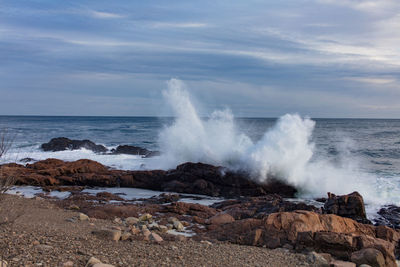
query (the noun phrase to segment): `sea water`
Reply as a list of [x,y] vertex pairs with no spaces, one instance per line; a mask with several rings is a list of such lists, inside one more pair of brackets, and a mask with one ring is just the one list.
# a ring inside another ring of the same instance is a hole
[[[95,160],[113,168],[130,170],[141,169],[169,169],[187,161],[202,162],[224,166],[234,169],[246,169],[256,181],[264,181],[273,176],[297,187],[300,191],[299,197],[306,199],[325,196],[327,191],[339,194],[346,194],[357,190],[364,196],[369,212],[375,212],[379,207],[389,204],[400,205],[400,120],[390,119],[329,119],[304,117],[297,114],[285,114],[279,118],[235,118],[229,109],[213,111],[206,117],[200,117],[184,85],[179,80],[171,80],[164,94],[166,102],[171,104],[174,117],[84,117],[24,116],[0,116],[0,129],[5,129],[14,140],[12,148],[2,160],[4,162],[15,162],[28,157],[37,160],[56,158],[70,161],[85,158]],[[148,158],[132,155],[111,155],[97,154],[85,149],[71,151],[49,152],[41,151],[40,145],[55,137],[67,137],[73,139],[87,139],[111,149],[119,145],[132,145],[162,152],[161,156]]]

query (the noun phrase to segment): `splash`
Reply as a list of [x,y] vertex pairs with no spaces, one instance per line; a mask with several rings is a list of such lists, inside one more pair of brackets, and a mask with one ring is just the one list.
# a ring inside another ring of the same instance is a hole
[[248,171],[253,177],[261,182],[265,181],[272,177],[280,179],[298,188],[304,196],[325,196],[328,191],[338,194],[346,194],[356,190],[363,194],[367,202],[382,203],[384,201],[376,190],[376,177],[359,171],[357,161],[349,157],[349,153],[342,153],[343,157],[347,157],[334,164],[329,159],[317,156],[312,138],[315,122],[308,118],[303,118],[296,114],[287,114],[279,118],[275,126],[267,131],[260,140],[255,142],[237,128],[232,113],[230,109],[215,111],[206,119],[201,118],[193,104],[183,82],[173,79],[168,82],[168,90],[164,91],[164,96],[174,112],[175,120],[173,124],[164,128],[161,132],[159,138],[160,148],[163,152],[160,162],[162,168],[173,168],[177,165],[186,162],[200,162],[223,166],[233,169],[242,169]]

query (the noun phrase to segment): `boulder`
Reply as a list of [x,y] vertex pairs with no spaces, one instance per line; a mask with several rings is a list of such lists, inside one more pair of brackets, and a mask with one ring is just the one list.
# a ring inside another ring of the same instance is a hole
[[111,154],[124,154],[135,155],[146,156],[150,154],[152,152],[148,150],[147,149],[135,146],[125,145],[119,145],[116,149],[112,149],[111,152]]
[[44,151],[52,151],[52,152],[68,150],[75,150],[83,148],[90,150],[97,153],[103,153],[107,151],[107,148],[101,145],[98,145],[93,142],[89,140],[72,140],[68,138],[62,137],[57,137],[59,138],[55,138],[51,139],[48,143],[45,143],[41,145],[41,149]]
[[380,216],[380,217],[376,219],[377,226],[378,225],[386,225],[392,228],[399,229],[400,229],[400,207],[393,205],[389,205],[381,209],[377,212]]
[[219,213],[207,220],[208,225],[209,224],[223,224],[230,223],[236,220],[233,217],[227,213]]
[[363,264],[367,264],[371,266],[372,267],[382,267],[386,266],[385,264],[385,260],[383,255],[379,250],[372,248],[366,248],[352,253],[351,257],[351,261],[357,264],[357,266]]
[[327,214],[333,214],[344,217],[353,219],[358,222],[365,223],[372,223],[367,219],[366,215],[364,203],[362,196],[358,192],[354,192],[347,195],[337,196],[332,193],[328,193],[328,198],[325,202],[323,212]]
[[119,241],[121,237],[121,233],[122,234],[120,230],[106,229],[99,229],[101,230],[96,230],[92,231],[92,234],[98,237],[103,238],[104,238],[115,241]]

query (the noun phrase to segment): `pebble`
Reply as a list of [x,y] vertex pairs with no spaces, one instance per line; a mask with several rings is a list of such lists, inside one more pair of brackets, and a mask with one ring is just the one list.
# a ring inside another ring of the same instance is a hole
[[174,221],[173,224],[174,228],[178,231],[183,231],[184,229],[184,228],[183,224],[179,221]]
[[66,261],[68,262],[63,263],[63,267],[73,267],[74,265],[75,264],[71,261]]
[[89,220],[89,216],[87,216],[87,215],[83,213],[79,213],[79,219],[80,221],[84,221]]

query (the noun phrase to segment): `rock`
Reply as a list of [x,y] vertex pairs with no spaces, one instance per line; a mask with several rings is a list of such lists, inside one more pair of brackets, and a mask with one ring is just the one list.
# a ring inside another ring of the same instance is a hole
[[134,226],[132,226],[131,231],[133,235],[136,235],[140,233],[140,229],[139,229]]
[[114,218],[114,221],[113,222],[117,224],[122,224],[122,219],[118,217]]
[[94,257],[91,257],[86,264],[85,267],[91,267],[95,264],[100,263],[102,262],[98,259]]
[[8,266],[8,262],[4,260],[1,260],[0,258],[0,267],[7,267]]
[[109,239],[115,241],[119,241],[120,238],[122,233],[121,232],[120,230],[102,229],[98,230],[95,230],[91,233],[101,238],[104,238]]
[[69,209],[74,210],[79,210],[80,209],[79,206],[75,205],[71,205],[70,204]]
[[149,240],[151,233],[151,231],[147,229],[144,229],[142,232],[145,239],[145,240]]
[[184,228],[183,224],[179,221],[174,221],[173,224],[174,229],[176,229],[178,231],[183,231],[184,229]]
[[199,242],[210,246],[213,244],[209,241],[205,240],[202,240]]
[[85,221],[89,220],[89,216],[85,215],[87,214],[79,213],[79,220],[81,221]]
[[45,251],[49,251],[53,250],[53,246],[42,244],[37,245],[35,246],[38,250]]
[[139,219],[135,217],[129,217],[125,219],[126,224],[129,225],[133,225],[138,223],[139,221]]
[[330,261],[329,261],[323,256],[319,254],[314,251],[313,251],[308,254],[307,258],[309,262],[316,265],[316,266],[325,267],[329,267],[330,265]]
[[400,207],[393,205],[389,205],[379,210],[378,213],[381,217],[376,219],[378,225],[385,225],[391,227],[391,228],[400,229]]
[[152,215],[148,213],[147,213],[143,214],[143,215],[139,217],[139,221],[150,221],[152,219]]
[[337,196],[331,193],[328,193],[328,198],[325,203],[323,211],[327,214],[335,214],[343,217],[350,218],[362,223],[372,223],[367,219],[366,215],[364,203],[362,196],[358,192],[354,192],[347,195]]
[[116,149],[112,149],[111,152],[111,154],[124,154],[137,155],[146,156],[151,154],[153,152],[146,149],[139,147],[127,145],[119,145]]
[[113,265],[101,263],[97,263],[92,266],[93,267],[116,267]]
[[149,240],[152,241],[156,242],[157,243],[161,243],[163,240],[159,235],[153,232],[152,232],[149,237]]
[[383,255],[379,250],[372,248],[366,248],[352,253],[351,257],[351,261],[359,265],[363,264],[367,264],[373,267],[381,267],[385,266],[385,260]]
[[[198,163],[187,163],[180,165],[175,169],[167,171],[160,170],[146,171],[132,171],[112,170],[95,161],[87,160],[80,160],[73,162],[66,162],[55,159],[48,159],[24,166],[17,164],[7,164],[3,165],[2,170],[4,174],[13,174],[18,177],[17,184],[22,185],[49,186],[90,186],[109,187],[116,186],[142,188],[160,191],[174,191],[180,193],[189,193],[223,197],[254,196],[260,196],[275,193],[287,197],[293,197],[296,192],[295,188],[274,180],[273,178],[269,179],[267,184],[259,184],[252,180],[249,174],[244,172],[234,172],[221,167]],[[200,213],[203,211],[196,211]]]
[[60,138],[55,138],[51,139],[48,143],[45,143],[41,145],[41,149],[44,151],[51,151],[53,152],[67,150],[75,150],[83,148],[90,150],[97,153],[103,153],[107,151],[108,150],[104,146],[95,144],[95,143],[89,140],[73,140],[63,137],[58,137]]
[[166,233],[168,231],[168,227],[163,225],[159,225],[159,231],[163,233]]
[[124,241],[129,239],[132,235],[132,234],[128,232],[124,232],[121,236],[121,240]]
[[19,161],[23,163],[33,162],[38,161],[34,159],[29,157],[27,157],[19,160]]
[[362,264],[357,267],[373,267],[371,266],[366,264]]
[[230,215],[226,213],[220,213],[215,215],[209,219],[208,219],[207,223],[210,224],[222,224],[231,223],[236,220]]
[[71,261],[66,261],[68,262],[64,262],[62,266],[65,267],[73,267],[74,265],[75,264]]
[[338,260],[333,260],[332,262],[331,260],[330,266],[333,267],[356,267],[356,264],[351,262]]

